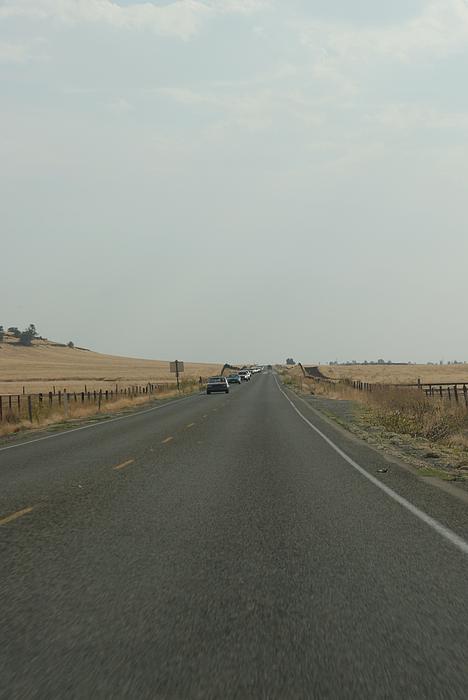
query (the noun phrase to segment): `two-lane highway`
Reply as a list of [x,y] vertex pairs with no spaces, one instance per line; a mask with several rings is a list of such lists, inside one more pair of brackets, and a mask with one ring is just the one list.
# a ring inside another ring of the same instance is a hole
[[80,430],[0,451],[0,698],[307,698],[467,698],[468,670],[465,647],[468,630],[468,558],[463,548],[468,538],[467,504],[396,466],[380,476],[383,458],[325,421],[279,386],[275,375],[264,374],[224,395],[201,395]]

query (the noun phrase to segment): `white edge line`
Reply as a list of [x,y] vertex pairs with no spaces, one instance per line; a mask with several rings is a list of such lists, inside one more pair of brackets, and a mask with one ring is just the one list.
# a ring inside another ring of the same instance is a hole
[[161,409],[198,396],[200,394],[195,394],[172,401],[169,401],[161,405],[139,411],[132,412],[124,416],[120,416],[115,418],[100,421],[92,424],[70,429],[65,429],[60,433],[49,435],[19,443],[2,447],[0,447],[0,452],[7,450],[25,446],[49,439],[62,437],[78,431],[99,427],[110,424],[111,423],[141,415]]
[[276,377],[275,378],[276,383],[279,390],[304,422],[312,429],[338,454],[352,467],[373,484],[417,518],[429,526],[441,536],[468,556],[468,543],[454,532],[426,513],[414,505],[391,488],[369,473],[342,450],[338,446],[310,421],[306,418],[280,386]]

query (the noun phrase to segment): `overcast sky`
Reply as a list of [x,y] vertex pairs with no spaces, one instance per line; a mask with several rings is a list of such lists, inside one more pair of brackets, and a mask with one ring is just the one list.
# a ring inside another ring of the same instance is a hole
[[468,226],[468,4],[462,0],[193,0],[154,2],[96,0],[0,0],[0,207],[1,225],[0,324],[23,326],[33,321],[44,335],[110,353],[168,359],[270,362],[292,357],[302,361],[385,358],[396,360],[468,359]]

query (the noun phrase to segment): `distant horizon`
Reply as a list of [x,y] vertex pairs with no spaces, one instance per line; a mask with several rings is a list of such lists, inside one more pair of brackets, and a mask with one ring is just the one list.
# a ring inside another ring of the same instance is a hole
[[[259,362],[253,362],[237,360],[227,360],[199,358],[193,358],[193,356],[172,358],[150,357],[137,354],[128,354],[109,351],[99,350],[91,346],[85,346],[70,339],[74,344],[75,348],[100,354],[126,358],[130,358],[145,360],[154,360],[164,362],[171,362],[177,359],[181,361],[190,362],[212,364],[234,364],[251,365],[286,364],[287,357],[282,360]],[[388,360],[384,358],[353,360],[326,360],[310,361],[294,358],[296,364],[324,366],[328,366],[336,364],[340,366],[365,365],[364,364],[385,366],[386,365],[446,365],[467,364],[468,360],[429,360],[425,361],[409,360]],[[70,341],[58,340],[42,333],[38,330],[39,336],[44,340],[63,345],[65,345]],[[5,330],[18,324],[3,324]],[[385,360],[379,364],[379,359]],[[24,327],[30,326],[28,322]]]

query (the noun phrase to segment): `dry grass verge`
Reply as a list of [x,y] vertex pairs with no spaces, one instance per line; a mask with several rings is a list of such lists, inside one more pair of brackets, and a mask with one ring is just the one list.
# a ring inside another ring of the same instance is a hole
[[381,388],[370,393],[358,391],[350,386],[337,382],[321,382],[303,378],[300,372],[283,374],[283,382],[294,389],[333,399],[345,399],[355,401],[367,407],[366,418],[370,424],[380,426],[389,432],[426,439],[431,442],[439,442],[452,447],[464,450],[468,448],[468,412],[463,404],[457,404],[435,397],[430,398],[416,389]]
[[442,399],[428,397],[422,392],[414,390],[384,389],[366,395],[363,399],[370,407],[378,423],[390,431],[403,434],[407,434],[413,437],[424,437],[432,442],[445,441],[453,437],[464,429],[468,429],[468,412],[464,406],[451,403]]
[[133,398],[120,398],[114,401],[102,404],[100,412],[95,404],[85,405],[71,403],[59,411],[55,405],[51,411],[46,405],[41,409],[35,408],[32,423],[26,420],[13,418],[0,424],[0,437],[7,437],[25,431],[44,428],[56,425],[65,426],[69,423],[92,418],[102,418],[107,415],[121,412],[132,408],[182,395],[188,395],[199,392],[198,383],[187,382],[180,393],[176,390],[158,393],[158,395],[140,395]]

